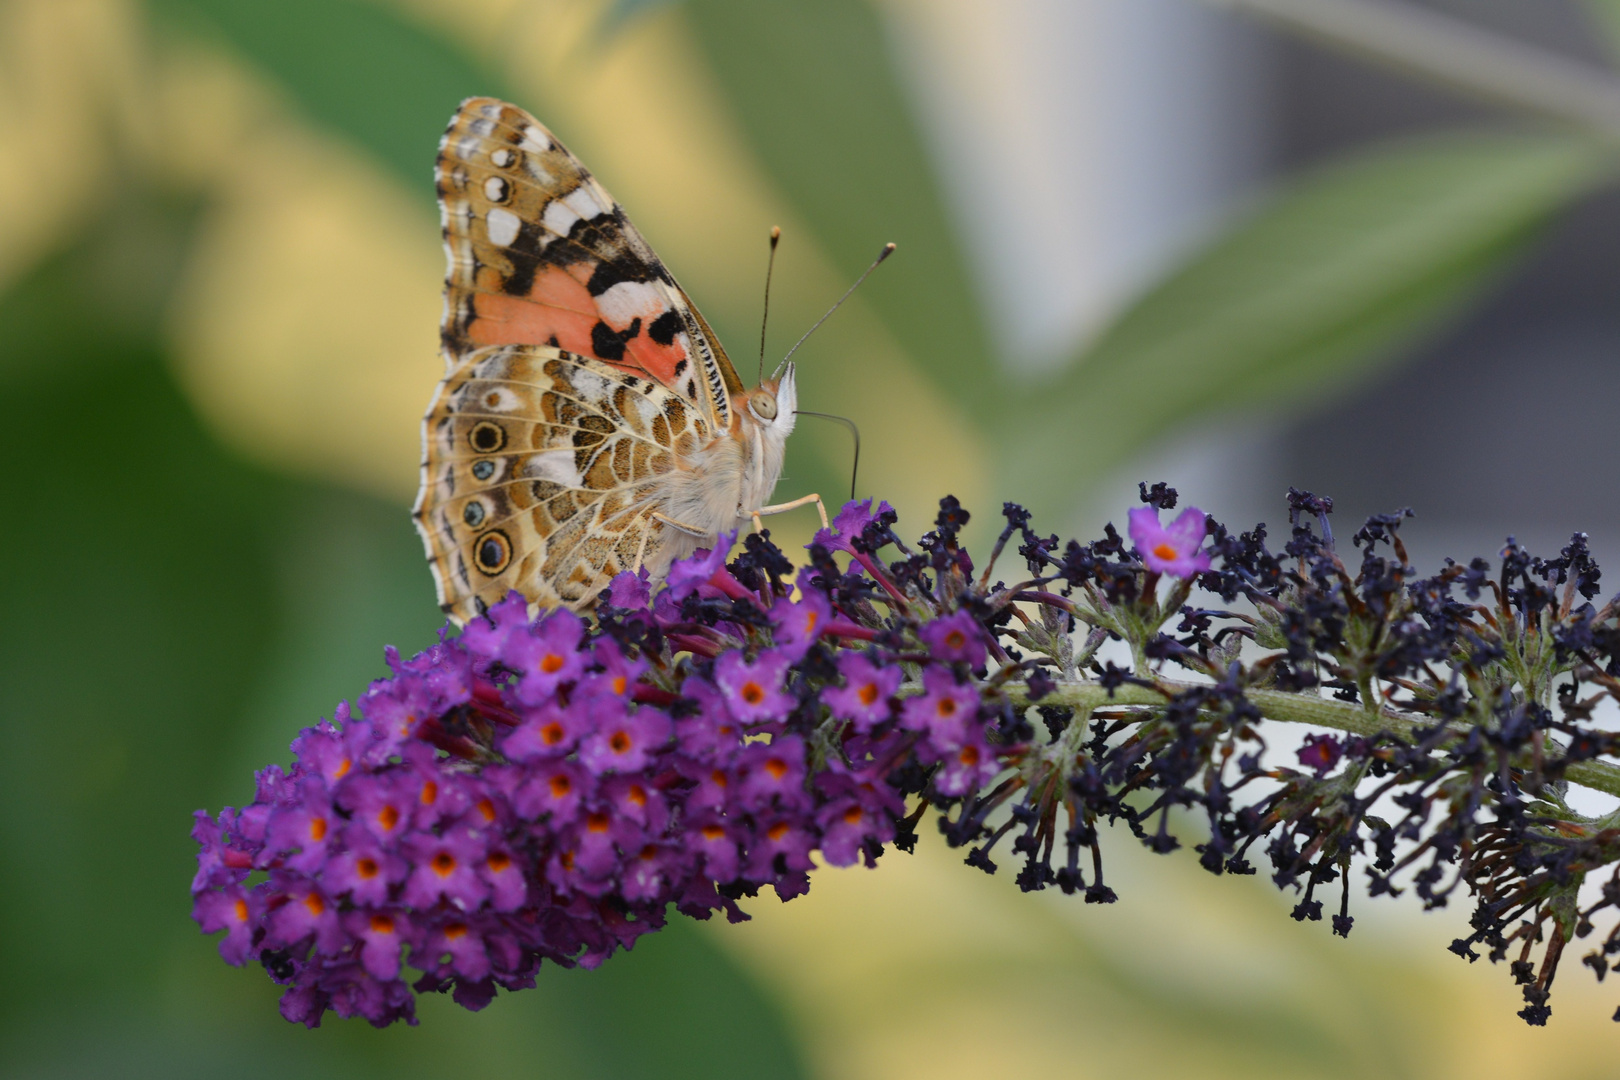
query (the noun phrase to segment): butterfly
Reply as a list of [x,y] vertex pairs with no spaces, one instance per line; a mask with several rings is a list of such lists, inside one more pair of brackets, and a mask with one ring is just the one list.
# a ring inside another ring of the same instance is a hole
[[463,101],[440,145],[435,174],[448,265],[440,337],[447,369],[424,416],[421,485],[413,513],[435,578],[440,606],[454,620],[464,623],[516,589],[535,607],[588,608],[617,573],[645,569],[655,581],[678,559],[762,514],[820,501],[816,495],[777,507],[767,505],[782,471],[786,440],[794,429],[797,401],[793,363],[748,391],[708,324],[614,199],[546,128],[519,107],[488,97]]

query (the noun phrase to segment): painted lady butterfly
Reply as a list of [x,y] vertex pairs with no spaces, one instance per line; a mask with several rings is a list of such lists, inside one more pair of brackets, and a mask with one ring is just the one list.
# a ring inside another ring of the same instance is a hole
[[615,574],[644,567],[657,579],[677,559],[756,516],[819,500],[815,495],[780,507],[765,506],[777,482],[797,410],[793,364],[747,391],[711,329],[617,204],[576,158],[527,112],[496,99],[472,98],[462,104],[443,138],[435,171],[448,262],[441,336],[447,369],[424,418],[421,487],[413,513],[435,575],[441,607],[463,623],[515,589],[537,606],[587,608]]

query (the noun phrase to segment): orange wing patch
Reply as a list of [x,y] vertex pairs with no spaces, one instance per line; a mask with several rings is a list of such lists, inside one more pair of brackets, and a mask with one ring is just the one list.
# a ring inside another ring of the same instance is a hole
[[443,140],[436,173],[449,265],[442,336],[449,362],[471,348],[510,344],[550,345],[650,379],[703,408],[717,430],[729,428],[732,397],[743,390],[734,370],[695,308],[613,199],[574,156],[525,111],[497,100],[476,98],[464,102]]

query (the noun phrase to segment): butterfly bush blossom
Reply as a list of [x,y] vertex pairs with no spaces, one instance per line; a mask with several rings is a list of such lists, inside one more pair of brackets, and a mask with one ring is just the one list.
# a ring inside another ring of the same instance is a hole
[[[1263,525],[1235,536],[1194,507],[1161,524],[1177,493],[1144,485],[1125,539],[1110,526],[1090,545],[1038,535],[1013,503],[982,573],[958,543],[969,514],[951,497],[915,550],[899,542],[888,504],[849,503],[809,547],[809,566],[797,571],[763,533],[727,562],[734,538],[675,564],[656,594],[643,576],[619,575],[589,622],[563,610],[532,617],[518,594],[408,661],[389,649],[390,676],[293,741],[293,767],[263,769],[250,805],[195,817],[194,916],[231,964],[259,963],[285,988],[282,1015],[314,1027],[326,1013],[414,1023],[415,992],[447,991],[469,1009],[533,983],[542,962],[592,968],[677,913],[745,920],[741,903],[768,888],[785,901],[806,892],[815,864],[873,866],[889,847],[912,851],[925,815],[981,871],[1018,859],[1017,884],[1112,903],[1097,837],[1102,824],[1120,824],[1156,853],[1191,844],[1209,872],[1252,875],[1263,858],[1276,885],[1297,893],[1296,920],[1321,920],[1324,890],[1338,888],[1332,931],[1348,936],[1353,877],[1374,896],[1412,890],[1431,908],[1464,891],[1475,901],[1471,934],[1451,946],[1461,956],[1508,960],[1531,1024],[1546,1023],[1548,993],[1565,946],[1591,938],[1584,961],[1601,979],[1620,950],[1620,927],[1594,938],[1597,916],[1620,905],[1620,815],[1584,817],[1564,801],[1570,781],[1620,795],[1619,738],[1593,719],[1603,698],[1620,698],[1620,621],[1614,600],[1596,605],[1599,574],[1579,533],[1556,559],[1535,559],[1509,540],[1496,570],[1480,558],[1417,578],[1397,534],[1404,513],[1373,517],[1351,538],[1360,566],[1349,567],[1327,528],[1331,500],[1291,490],[1288,542],[1273,554]],[[1264,733],[1274,721],[1314,727],[1287,761],[1268,756]],[[991,578],[1013,541],[1024,566],[1012,585]]]

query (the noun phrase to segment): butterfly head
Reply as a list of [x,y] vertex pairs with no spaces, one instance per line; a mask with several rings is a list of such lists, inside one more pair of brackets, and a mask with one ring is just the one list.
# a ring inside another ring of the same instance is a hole
[[797,403],[796,398],[795,366],[789,361],[772,378],[763,380],[747,397],[747,411],[762,429],[782,440],[792,431],[795,423]]

